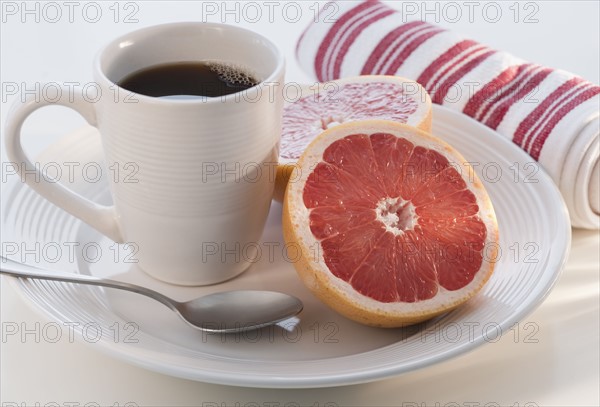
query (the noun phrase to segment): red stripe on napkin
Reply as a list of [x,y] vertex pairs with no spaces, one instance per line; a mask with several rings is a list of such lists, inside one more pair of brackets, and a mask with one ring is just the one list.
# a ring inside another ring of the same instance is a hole
[[350,47],[363,30],[375,22],[384,18],[394,13],[392,10],[385,10],[384,8],[383,12],[378,13],[365,20],[355,27],[351,33],[341,45],[340,49],[334,58],[333,67],[333,77],[340,77],[340,71],[341,65]]
[[[432,96],[432,102],[435,103],[442,104],[448,92],[452,86],[456,85],[457,81],[463,77],[469,72],[479,65],[489,57],[497,51],[489,50],[469,61],[459,68],[452,74],[448,78]],[[471,55],[477,53],[474,50]]]
[[384,72],[380,72],[383,74],[394,75],[400,68],[404,63],[407,58],[422,44],[434,36],[445,31],[441,29],[435,29],[431,30],[432,26],[428,24],[428,30],[421,30],[426,32],[420,35],[408,44],[402,51],[393,61],[389,68]]
[[525,98],[531,93],[534,93],[540,84],[552,71],[550,68],[543,68],[542,70],[534,73],[530,73],[530,76],[522,80],[515,80],[514,84],[508,89],[506,93],[509,96],[503,100],[505,101],[497,101],[489,104],[489,108],[493,109],[492,113],[486,121],[484,115],[477,119],[482,121],[488,126],[495,130],[503,120],[505,115],[512,105]]
[[346,31],[352,27],[351,23],[354,18],[364,13],[367,14],[374,8],[380,8],[381,4],[379,2],[371,1],[363,3],[352,9],[340,17],[333,25],[322,42],[316,56],[314,65],[318,80],[325,81],[327,76],[327,72],[322,71],[329,66],[329,57],[326,61],[326,55],[331,48],[333,48],[332,44],[337,35],[343,35]]
[[[434,84],[430,84],[432,79],[440,69],[444,67],[447,63],[460,57],[464,52],[469,50],[470,48],[478,46],[479,44],[471,40],[464,40],[454,45],[430,64],[423,72],[416,81],[422,85],[430,93]],[[453,66],[457,63],[455,62],[452,66]]]
[[561,121],[565,115],[572,111],[574,107],[579,105],[600,93],[600,87],[594,86],[595,87],[586,86],[584,91],[579,93],[576,97],[572,98],[569,102],[565,104],[554,114],[541,132],[537,136],[532,143],[530,154],[534,159],[539,160],[539,157],[541,150],[545,143],[549,135],[557,124],[557,123]]

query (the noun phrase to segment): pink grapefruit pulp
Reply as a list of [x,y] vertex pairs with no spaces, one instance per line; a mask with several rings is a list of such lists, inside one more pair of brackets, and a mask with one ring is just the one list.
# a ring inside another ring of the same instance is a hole
[[303,87],[301,97],[290,101],[284,108],[282,127],[282,135],[274,196],[276,200],[281,201],[294,166],[304,150],[313,139],[325,130],[338,124],[360,120],[376,119],[389,120],[407,124],[427,131],[431,131],[431,100],[427,92],[416,82],[396,76],[359,76]]

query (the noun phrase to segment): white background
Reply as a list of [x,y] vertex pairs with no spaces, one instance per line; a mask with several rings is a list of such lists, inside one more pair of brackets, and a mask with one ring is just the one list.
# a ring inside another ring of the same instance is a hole
[[[498,342],[456,359],[396,378],[363,385],[319,390],[256,390],[204,384],[168,377],[125,364],[99,353],[91,346],[66,340],[54,344],[9,338],[0,344],[0,403],[36,404],[97,403],[103,405],[124,405],[127,401],[140,405],[200,405],[211,402],[219,406],[262,406],[277,402],[281,405],[323,406],[330,402],[331,406],[412,405],[484,405],[489,402],[504,405],[599,405],[598,232],[575,231],[572,256],[561,281],[544,304],[527,319],[540,325],[539,344],[526,344],[507,334]],[[97,51],[112,38],[135,29],[164,22],[205,20],[236,24],[255,30],[272,39],[287,56],[287,81],[312,82],[298,67],[294,55],[295,43],[302,30],[314,16],[315,1],[295,2],[302,10],[296,23],[295,6],[285,6],[286,2],[273,2],[273,15],[269,17],[269,7],[258,3],[263,16],[253,23],[256,14],[241,2],[161,2],[97,2],[98,7],[75,1],[71,7],[60,1],[53,4],[34,2],[2,2],[1,42],[2,128],[10,105],[23,91],[48,82],[91,82],[91,63]],[[526,60],[571,71],[598,84],[600,39],[599,3],[595,1],[517,2],[495,2],[503,12],[497,23],[482,12],[486,2],[477,2],[471,23],[466,2],[410,2],[390,1],[390,6],[400,9],[409,3],[417,9],[416,18],[424,17],[493,47],[508,51]],[[64,108],[53,107],[34,114],[24,128],[27,149],[34,155],[62,134],[81,125],[83,120]],[[3,279],[1,320],[33,325],[45,321],[28,308]],[[208,3],[215,5],[219,12],[211,17],[202,14]],[[133,12],[134,22],[126,22],[126,16]],[[23,15],[23,7],[35,12]],[[239,12],[222,14],[225,8]],[[524,23],[527,16],[538,22]],[[456,19],[457,6],[463,16]],[[17,95],[6,94],[16,87]]]

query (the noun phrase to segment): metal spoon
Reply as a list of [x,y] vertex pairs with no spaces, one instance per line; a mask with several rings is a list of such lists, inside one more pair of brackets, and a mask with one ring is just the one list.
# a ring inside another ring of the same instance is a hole
[[186,302],[177,302],[156,291],[143,287],[123,282],[77,274],[60,274],[13,261],[0,256],[0,273],[18,277],[58,281],[65,282],[100,286],[125,290],[144,295],[160,302],[175,312],[185,321],[195,328],[206,331],[218,333],[229,333],[252,330],[271,325],[289,318],[301,312],[304,304],[297,298],[280,292],[245,290],[220,292],[208,295]]

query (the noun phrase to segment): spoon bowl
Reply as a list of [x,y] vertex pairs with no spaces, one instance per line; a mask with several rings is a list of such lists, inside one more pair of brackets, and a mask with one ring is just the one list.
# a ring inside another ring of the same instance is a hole
[[278,292],[270,291],[246,290],[213,293],[190,301],[177,304],[177,310],[184,320],[196,328],[206,331],[227,333],[245,331],[265,327],[287,319],[296,315],[302,310],[302,302],[295,297]]
[[302,302],[296,297],[283,293],[270,291],[248,290],[227,291],[210,294],[185,302],[178,302],[154,290],[128,283],[107,279],[75,274],[60,273],[42,269],[10,260],[0,255],[0,273],[16,277],[57,281],[99,286],[124,290],[144,295],[160,302],[176,313],[186,322],[193,327],[205,331],[216,333],[231,333],[252,330],[275,324],[292,317],[301,312],[303,308]]

